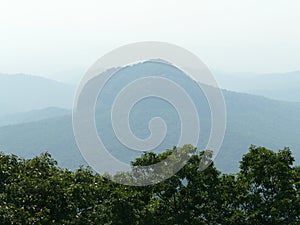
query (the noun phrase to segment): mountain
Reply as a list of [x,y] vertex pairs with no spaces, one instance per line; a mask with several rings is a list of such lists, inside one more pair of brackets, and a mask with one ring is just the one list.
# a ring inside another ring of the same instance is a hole
[[[221,149],[216,158],[216,164],[218,168],[225,172],[235,172],[238,168],[238,162],[251,144],[267,147],[273,149],[281,149],[286,146],[291,148],[296,159],[298,165],[300,161],[300,152],[299,150],[300,142],[299,138],[300,134],[299,124],[300,126],[300,104],[291,103],[267,99],[263,97],[224,91],[228,115],[228,123],[225,138]],[[76,145],[72,128],[71,116],[63,116],[34,122],[2,127],[0,129],[0,149],[5,152],[12,153],[26,157],[32,157],[44,151],[49,151],[58,161],[61,166],[72,168],[76,168],[80,165],[86,165]],[[109,131],[103,138],[110,144],[108,148],[112,150],[114,155],[121,154],[124,149],[114,148],[115,140]],[[97,119],[98,123],[107,126],[107,121],[98,114]],[[137,111],[134,115],[140,115],[135,121],[143,121],[143,114]],[[166,145],[170,148],[174,145],[175,141],[171,138]],[[125,155],[119,155],[120,159],[126,157]],[[173,116],[168,120],[172,121],[175,117]],[[144,126],[140,125],[139,129],[142,130]],[[165,113],[170,116],[170,111]]]
[[50,108],[46,108],[37,110],[32,110],[27,112],[17,113],[0,116],[0,127],[3,126],[17,124],[25,123],[43,120],[52,118],[66,115],[71,114],[71,111],[66,109],[54,107],[48,107]]
[[269,99],[264,97],[247,94],[243,94],[235,92],[225,91],[224,92],[226,103],[228,120],[226,133],[222,148],[216,159],[216,163],[222,170],[227,171],[234,172],[238,165],[238,160],[247,152],[247,148],[252,144],[265,147],[276,150],[282,149],[285,147],[290,147],[296,159],[296,163],[300,165],[300,153],[299,149],[300,145],[300,116],[300,103],[287,102]]
[[75,90],[75,86],[70,85],[59,82],[52,80],[40,77],[22,74],[14,74],[10,75],[2,74],[0,76],[0,115],[5,115],[15,113],[22,112],[50,107],[71,108],[73,100],[73,95]]
[[261,95],[269,98],[286,101],[291,101],[300,102],[300,71],[293,71],[295,72],[281,73],[258,74],[236,73],[233,74],[217,72],[215,73],[217,80],[222,88],[230,90],[252,94]]
[[[300,165],[300,138],[300,103],[274,100],[259,96],[223,90],[227,111],[227,129],[222,147],[215,161],[218,168],[225,172],[235,172],[238,168],[238,162],[251,144],[262,146],[276,150],[286,147],[290,147],[296,159],[296,164]],[[111,110],[114,99],[118,96],[124,85],[144,76],[160,73],[162,77],[170,79],[186,90],[192,99],[199,113],[201,130],[198,149],[204,149],[208,140],[211,126],[209,107],[204,95],[198,87],[196,82],[186,77],[184,73],[169,65],[157,62],[145,62],[136,65],[122,68],[115,76],[111,78],[99,94],[96,109],[96,123],[99,136],[112,155],[127,162],[140,155],[140,152],[133,151],[125,147],[114,134],[114,130],[111,124]],[[80,165],[85,163],[76,145],[73,132],[71,115],[64,115],[37,121],[0,127],[0,150],[9,153],[13,153],[27,158],[37,155],[45,151],[52,153],[53,157],[58,160],[60,166],[71,168],[76,168]],[[175,145],[180,135],[180,118],[173,106],[165,101],[154,97],[149,97],[135,104],[130,114],[129,121],[134,134],[141,139],[149,136],[148,123],[150,119],[156,116],[163,118],[168,128],[167,134],[164,140],[155,150],[162,151]],[[151,88],[150,83],[144,83],[140,89]],[[90,81],[89,85],[97,84],[97,78]]]

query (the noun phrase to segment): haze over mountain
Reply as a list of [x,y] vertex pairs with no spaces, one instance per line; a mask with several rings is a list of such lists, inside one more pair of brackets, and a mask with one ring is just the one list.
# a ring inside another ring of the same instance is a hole
[[[286,101],[295,101],[300,102],[300,70],[291,72],[273,73],[249,73],[243,72],[237,73],[233,73],[215,70],[212,70],[216,80],[222,89],[251,94],[264,96],[269,98]],[[56,80],[62,81],[63,83],[68,84],[74,87],[79,83],[82,76],[84,75],[85,71],[83,68],[78,68],[73,70],[56,72],[52,77]]]
[[61,116],[67,115],[71,113],[71,111],[66,109],[54,107],[48,107],[50,108],[45,108],[37,110],[33,110],[25,112],[16,113],[5,115],[0,116],[0,127],[3,126],[18,124],[31,122],[43,120]]
[[[266,99],[262,97],[226,91],[224,91],[228,115],[228,121],[226,135],[220,152],[216,159],[217,167],[224,171],[229,172],[236,171],[238,167],[238,162],[243,154],[247,152],[248,147],[252,144],[265,146],[274,149],[281,149],[286,146],[291,148],[296,159],[296,162],[299,166],[300,158],[300,153],[299,149],[300,143],[300,131],[299,127],[300,123],[300,105],[295,103],[290,103]],[[81,164],[85,163],[76,145],[72,128],[71,115],[67,116],[59,117],[39,121],[8,126],[0,127],[0,149],[5,152],[13,153],[25,157],[31,157],[48,150],[58,160],[60,165],[65,167],[74,168]],[[116,148],[115,140],[108,131],[103,137],[114,155],[119,154],[119,158],[128,157],[121,154],[125,150]],[[99,115],[96,118],[98,124],[108,128],[107,123],[109,122]],[[143,121],[147,123],[144,118],[145,113],[135,112],[140,117],[135,117],[136,121]],[[136,133],[142,133],[145,128],[140,122],[135,128]],[[175,142],[171,140],[177,135],[173,135],[166,144],[171,149]],[[171,112],[165,109],[165,113],[169,116]],[[204,123],[209,118],[203,118]],[[176,118],[172,116],[169,121]],[[106,132],[102,130],[102,134]],[[206,127],[205,132],[208,132]]]
[[217,80],[222,88],[235,91],[253,94],[260,95],[270,98],[286,101],[295,101],[300,102],[300,71],[292,71],[294,72],[280,73],[259,74],[235,73],[231,73],[217,72],[215,73]]
[[[82,70],[76,72],[76,78],[69,75],[67,80],[71,83],[64,83],[42,77],[23,74],[0,74],[0,95],[3,96],[0,100],[0,116],[37,110],[49,107],[53,107],[71,109],[73,102],[73,96],[76,89],[76,85],[79,81],[79,72],[83,75]],[[226,73],[217,71],[213,73],[221,88],[233,91],[246,93],[264,96],[268,98],[286,101],[293,101],[300,102],[300,71],[296,71],[287,73],[267,74],[253,74],[241,73],[237,74],[233,73]],[[56,78],[62,77],[62,74]]]
[[70,109],[72,105],[73,95],[75,90],[75,86],[40,77],[22,74],[14,74],[10,75],[4,74],[0,74],[0,115],[3,115],[39,109],[50,107],[55,107],[66,108]]
[[[216,159],[217,167],[226,172],[232,172],[237,170],[238,162],[251,144],[260,145],[273,149],[281,149],[286,146],[291,148],[298,164],[300,160],[300,153],[299,149],[300,143],[300,103],[279,101],[264,97],[223,90],[226,103],[228,120],[225,138],[221,149]],[[207,103],[203,94],[197,90],[197,84],[185,78],[184,74],[171,66],[155,62],[147,62],[130,67],[126,67],[119,71],[118,76],[110,80],[99,96],[96,113],[96,121],[98,132],[105,145],[113,155],[125,161],[129,161],[140,154],[129,150],[121,144],[115,136],[110,121],[112,102],[124,84],[134,79],[161,71],[161,76],[171,79],[187,90],[196,104],[197,110],[199,110],[201,128],[199,150],[205,148],[209,136],[211,115],[207,110]],[[58,115],[40,120],[0,127],[0,150],[26,157],[31,157],[48,150],[58,161],[61,166],[73,168],[85,163],[76,145],[72,127],[71,115],[62,110],[63,115]],[[168,134],[164,142],[158,146],[157,151],[162,151],[177,144],[179,124],[178,116],[172,107],[164,102],[154,98],[150,98],[134,107],[130,118],[131,128],[138,137],[145,138],[149,135],[148,124],[149,120],[155,116],[163,118],[168,126]],[[49,109],[44,111],[49,112]]]

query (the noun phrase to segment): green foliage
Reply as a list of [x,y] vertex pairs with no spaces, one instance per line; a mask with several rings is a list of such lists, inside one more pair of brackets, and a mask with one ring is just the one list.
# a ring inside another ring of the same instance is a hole
[[[280,224],[300,224],[300,167],[293,167],[293,158],[290,150],[286,148],[276,153],[262,147],[251,146],[248,153],[244,155],[240,164],[240,171],[236,174],[221,174],[212,163],[204,170],[199,169],[199,163],[204,161],[211,162],[212,151],[198,152],[189,144],[180,149],[191,156],[186,165],[172,177],[156,185],[142,187],[128,186],[117,184],[106,178],[94,173],[91,169],[82,167],[75,171],[71,171],[59,168],[48,152],[29,160],[25,160],[14,155],[7,155],[0,153],[0,223],[5,224],[129,224],[146,225],[157,224]],[[144,166],[159,162],[178,149],[174,148],[161,154],[146,153],[132,163],[133,166]],[[136,173],[119,174],[115,176],[120,179],[124,176],[129,176],[133,179],[140,178],[145,171],[135,171]]]
[[247,221],[251,224],[257,223],[270,224],[299,224],[300,212],[299,196],[298,177],[296,170],[292,166],[294,160],[289,149],[287,148],[276,153],[262,147],[257,148],[254,146],[250,146],[250,152],[244,156],[240,166],[241,170],[238,177],[239,186],[241,189],[241,193],[244,193],[240,203],[245,212]]

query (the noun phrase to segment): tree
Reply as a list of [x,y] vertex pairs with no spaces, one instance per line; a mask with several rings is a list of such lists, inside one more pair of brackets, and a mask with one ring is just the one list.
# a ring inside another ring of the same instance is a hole
[[[145,166],[160,162],[175,152],[175,161],[168,161],[168,173],[172,172],[180,161],[176,157],[181,155],[190,157],[182,169],[172,176],[158,184],[146,186],[128,186],[116,183],[106,177],[95,173],[89,168],[80,167],[76,172],[57,167],[57,162],[52,159],[50,154],[46,153],[32,159],[26,160],[13,155],[5,155],[0,152],[0,222],[5,225],[12,224],[114,224],[120,225],[185,224],[221,224],[225,225],[236,224],[240,225],[255,224],[300,224],[300,167],[293,167],[293,158],[290,150],[286,148],[276,153],[263,147],[250,146],[249,153],[244,155],[240,164],[240,172],[236,174],[223,174],[216,169],[212,161],[212,151],[206,151],[199,152],[192,145],[186,145],[181,148],[174,148],[160,154],[146,153],[132,162],[132,166]],[[146,167],[139,167],[128,173],[120,173],[112,177],[116,180],[129,179],[133,180],[144,179],[149,172]],[[200,162],[206,162],[209,166],[203,171]]]
[[238,175],[239,201],[240,199],[239,206],[245,213],[245,221],[248,224],[299,224],[300,213],[299,194],[299,178],[296,171],[292,166],[294,159],[291,154],[291,151],[287,148],[281,150],[277,153],[262,147],[250,146],[250,152],[243,157],[240,166],[241,170]]

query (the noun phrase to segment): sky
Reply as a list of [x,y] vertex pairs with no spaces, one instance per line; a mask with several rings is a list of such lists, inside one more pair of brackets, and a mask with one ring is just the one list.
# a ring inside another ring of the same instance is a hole
[[72,76],[80,76],[99,58],[107,52],[122,45],[140,41],[163,41],[179,45],[197,54],[212,70],[228,72],[263,73],[284,72],[300,70],[300,0],[292,0],[187,0],[183,1],[157,0],[146,1],[138,0],[117,1],[89,0],[82,1],[56,0],[47,1],[27,0],[0,0],[0,73],[25,73],[63,80],[73,80]]

